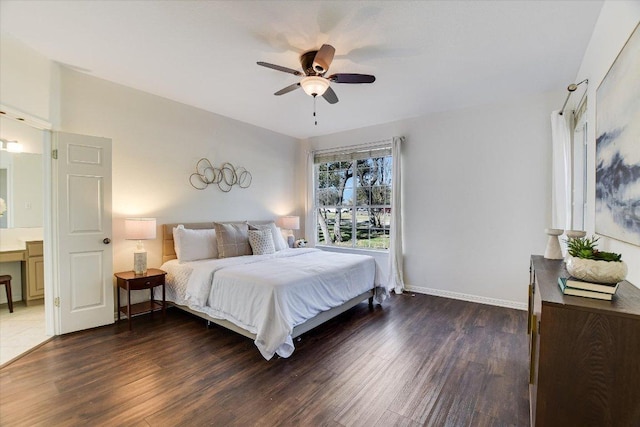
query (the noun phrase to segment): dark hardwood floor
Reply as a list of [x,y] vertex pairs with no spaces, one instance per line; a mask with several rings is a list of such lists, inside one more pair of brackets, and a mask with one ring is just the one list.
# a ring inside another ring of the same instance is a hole
[[146,315],[134,318],[132,332],[127,331],[127,322],[58,337],[0,370],[0,425],[5,426],[111,425],[144,426],[256,425],[345,426],[528,426],[528,372],[526,312],[423,295],[402,294],[371,310],[365,302],[301,337],[291,358],[264,361],[251,340],[219,327],[206,328],[204,321],[173,308],[168,311],[166,323]]

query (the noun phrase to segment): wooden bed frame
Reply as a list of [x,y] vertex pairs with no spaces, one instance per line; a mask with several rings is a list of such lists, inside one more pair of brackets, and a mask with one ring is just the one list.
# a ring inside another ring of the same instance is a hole
[[[344,312],[368,299],[370,308],[373,306],[374,288],[347,301],[341,305],[320,313],[303,323],[293,328],[292,338],[295,338]],[[227,320],[214,318],[206,314],[194,310],[186,306],[174,303],[170,303],[174,306],[178,308],[208,321],[224,327],[254,340],[256,339],[256,335],[243,328],[242,328]],[[180,224],[164,224],[162,228],[163,240],[162,244],[163,252],[162,259],[163,263],[177,258],[174,246],[173,233],[173,229]],[[187,229],[213,229],[213,222],[206,223],[181,223]],[[263,224],[271,221],[250,221],[250,223],[257,224]]]

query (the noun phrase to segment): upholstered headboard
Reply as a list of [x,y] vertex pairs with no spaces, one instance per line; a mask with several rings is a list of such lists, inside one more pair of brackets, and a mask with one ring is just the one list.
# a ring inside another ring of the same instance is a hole
[[[186,223],[164,224],[162,227],[163,240],[162,245],[162,264],[177,257],[174,246],[173,233],[173,228],[174,228],[181,224],[188,229],[210,229],[214,228],[213,222],[203,222],[199,223]],[[252,224],[264,224],[274,221],[272,220],[260,220],[256,221],[246,221]]]

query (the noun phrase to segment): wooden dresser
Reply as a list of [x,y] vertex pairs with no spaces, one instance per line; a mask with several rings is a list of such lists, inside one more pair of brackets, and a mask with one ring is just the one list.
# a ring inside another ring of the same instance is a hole
[[0,251],[0,262],[21,262],[21,278],[22,298],[26,305],[41,304],[44,302],[44,264],[43,241],[26,241],[24,249],[18,248],[12,248],[9,250]]
[[640,426],[640,290],[628,282],[622,282],[612,302],[563,295],[556,281],[559,276],[568,277],[563,261],[547,260],[540,256],[531,256],[529,296],[530,375],[530,391],[531,425],[548,427],[559,426]]

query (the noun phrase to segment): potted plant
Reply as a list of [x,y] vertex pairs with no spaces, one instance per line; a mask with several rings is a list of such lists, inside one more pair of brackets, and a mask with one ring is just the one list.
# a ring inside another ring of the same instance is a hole
[[578,279],[591,282],[609,284],[615,284],[625,279],[627,272],[627,266],[621,259],[621,254],[610,252],[600,251],[596,248],[599,238],[593,236],[590,238],[586,237],[574,238],[567,241],[568,252],[570,256],[567,260],[566,266],[569,274]]

